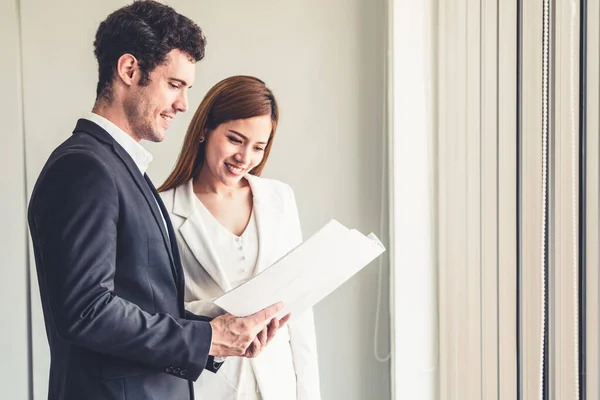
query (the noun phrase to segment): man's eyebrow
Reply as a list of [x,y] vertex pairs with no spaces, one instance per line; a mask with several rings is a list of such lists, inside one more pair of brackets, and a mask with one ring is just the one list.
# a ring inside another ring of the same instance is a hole
[[[174,81],[176,81],[182,84],[183,86],[187,86],[187,82],[181,79],[173,77],[169,77],[168,79]],[[191,86],[187,87],[189,88],[193,87]]]

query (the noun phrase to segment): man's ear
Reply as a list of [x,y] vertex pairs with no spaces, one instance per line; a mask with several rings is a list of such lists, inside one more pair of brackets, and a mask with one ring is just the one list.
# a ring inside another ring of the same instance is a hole
[[124,54],[118,59],[117,66],[117,76],[125,85],[130,86],[135,82],[136,78],[136,74],[139,73],[139,65],[137,59],[133,55],[129,54]]

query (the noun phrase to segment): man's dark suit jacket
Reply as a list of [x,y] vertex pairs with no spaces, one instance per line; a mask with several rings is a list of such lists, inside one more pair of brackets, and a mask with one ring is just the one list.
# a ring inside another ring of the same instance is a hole
[[[207,320],[184,311],[184,293],[183,274],[174,232],[163,204],[147,176],[143,176],[131,157],[107,132],[92,122],[84,119],[78,121],[73,135],[53,152],[38,178],[30,201],[28,217],[34,248],[40,290],[51,357],[49,400],[166,400],[193,399],[192,385],[206,366],[214,372],[218,367],[208,355],[211,344],[212,330]],[[159,204],[167,224],[167,232],[157,204]]]

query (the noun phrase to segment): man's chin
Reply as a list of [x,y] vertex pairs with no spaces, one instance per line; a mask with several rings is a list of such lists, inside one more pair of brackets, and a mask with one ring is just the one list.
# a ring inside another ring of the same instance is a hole
[[156,131],[146,135],[145,140],[156,143],[161,142],[166,139],[166,132],[162,132]]

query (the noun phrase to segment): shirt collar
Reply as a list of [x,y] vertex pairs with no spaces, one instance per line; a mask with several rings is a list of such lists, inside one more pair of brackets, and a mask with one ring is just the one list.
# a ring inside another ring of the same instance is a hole
[[120,144],[130,156],[138,167],[142,174],[145,174],[153,157],[150,153],[129,135],[109,120],[99,115],[92,112],[88,112],[84,114],[83,118],[96,124],[102,128],[111,135],[115,141]]

